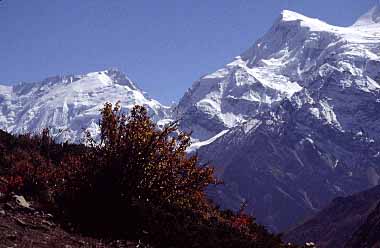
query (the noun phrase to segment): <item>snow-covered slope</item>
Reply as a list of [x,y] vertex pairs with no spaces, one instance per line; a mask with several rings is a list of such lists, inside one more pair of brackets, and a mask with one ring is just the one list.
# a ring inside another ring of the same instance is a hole
[[[342,91],[351,90],[371,94],[378,91],[380,87],[377,81],[380,76],[380,28],[377,16],[380,8],[376,6],[351,27],[336,27],[319,20],[307,17],[291,11],[284,10],[270,30],[248,50],[221,69],[203,77],[195,82],[181,100],[178,106],[178,112],[183,119],[182,128],[194,130],[194,138],[202,140],[208,139],[225,129],[230,128],[244,122],[258,113],[271,109],[285,98],[289,98],[296,92],[306,89],[314,92],[323,90],[326,98],[318,112],[329,112],[332,105],[347,106],[346,101],[341,103]],[[343,115],[338,121],[333,114],[325,117],[338,126],[347,129],[364,124],[351,119],[351,116]],[[371,126],[371,132],[380,130],[376,127]],[[353,97],[354,105],[358,104],[358,100]]]
[[339,27],[290,11],[283,11],[269,31],[250,48],[223,68],[196,81],[181,100],[177,108],[182,118],[181,127],[194,131],[194,139],[198,140],[194,148],[199,147],[199,155],[206,161],[213,161],[218,175],[226,184],[210,190],[210,194],[222,207],[239,208],[240,201],[247,200],[249,205],[247,210],[253,213],[260,221],[276,231],[284,230],[309,215],[319,210],[335,197],[350,194],[378,184],[380,177],[380,70],[380,29],[378,5],[362,16],[353,26]]
[[0,86],[0,128],[13,133],[34,132],[39,132],[44,128],[49,127],[55,135],[59,135],[58,139],[62,141],[71,141],[76,142],[80,141],[84,129],[96,134],[98,125],[99,111],[106,101],[114,103],[120,101],[123,108],[127,110],[137,104],[146,106],[150,114],[156,121],[166,119],[169,108],[150,98],[122,73],[116,70],[107,70],[105,71],[95,72],[77,76],[59,76],[45,79],[41,82],[33,83],[23,83],[13,86]]

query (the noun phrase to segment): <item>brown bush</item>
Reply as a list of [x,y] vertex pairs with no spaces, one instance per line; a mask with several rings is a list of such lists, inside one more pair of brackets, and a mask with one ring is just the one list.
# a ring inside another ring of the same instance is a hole
[[206,187],[217,182],[213,175],[213,169],[208,165],[200,165],[197,156],[189,156],[186,151],[190,144],[190,138],[188,134],[178,131],[176,121],[160,130],[148,116],[146,109],[140,106],[134,107],[128,116],[122,113],[120,106],[106,103],[101,111],[100,130],[100,137],[92,137],[87,133],[86,145],[56,144],[46,129],[40,136],[23,135],[16,137],[0,132],[0,178],[6,182],[6,187],[0,189],[7,193],[14,191],[39,200],[44,199],[63,225],[97,237],[108,238],[125,238],[143,241],[157,247],[283,247],[279,237],[271,235],[261,226],[256,224],[253,218],[241,212],[236,214],[229,211],[220,211],[207,200],[204,191]]
[[[120,231],[119,225],[125,225],[125,209],[129,209],[132,214],[135,202],[146,202],[150,204],[162,206],[171,206],[196,210],[208,207],[208,202],[203,191],[208,185],[216,183],[212,168],[208,166],[199,166],[197,156],[187,156],[186,150],[190,143],[189,134],[178,132],[177,123],[173,123],[160,130],[148,116],[145,108],[140,106],[133,107],[129,116],[122,113],[118,104],[113,107],[108,102],[101,111],[100,132],[100,139],[96,141],[88,135],[87,142],[89,148],[86,153],[78,157],[66,158],[64,172],[61,176],[59,189],[56,193],[56,198],[60,209],[64,209],[64,215],[71,218],[86,230],[93,229],[104,233],[108,232],[115,233],[115,227]],[[132,217],[128,213],[128,218]]]

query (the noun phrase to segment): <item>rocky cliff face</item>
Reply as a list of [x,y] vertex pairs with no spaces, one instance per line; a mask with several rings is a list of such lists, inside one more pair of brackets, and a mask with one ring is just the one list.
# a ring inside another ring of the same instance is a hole
[[217,167],[217,172],[225,184],[209,191],[213,198],[224,207],[238,209],[241,201],[248,201],[248,206],[247,210],[273,230],[282,231],[320,210],[335,197],[351,194],[378,184],[380,159],[378,153],[380,148],[378,142],[361,133],[343,132],[331,125],[326,124],[307,111],[303,107],[298,109],[289,101],[284,101],[276,112],[271,112],[260,115],[244,124],[231,130],[211,144],[200,148],[199,153],[201,157],[212,161]]

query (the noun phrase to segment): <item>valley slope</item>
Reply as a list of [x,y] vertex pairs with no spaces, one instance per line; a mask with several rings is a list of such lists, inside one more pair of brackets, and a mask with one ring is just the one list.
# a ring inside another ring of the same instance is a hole
[[346,197],[340,197],[335,199],[324,209],[313,217],[309,219],[299,226],[284,234],[284,240],[297,244],[303,244],[306,242],[314,242],[318,247],[325,248],[333,247],[337,248],[350,247],[354,248],[365,247],[379,247],[374,245],[380,243],[380,236],[378,236],[379,220],[380,185],[369,190]]

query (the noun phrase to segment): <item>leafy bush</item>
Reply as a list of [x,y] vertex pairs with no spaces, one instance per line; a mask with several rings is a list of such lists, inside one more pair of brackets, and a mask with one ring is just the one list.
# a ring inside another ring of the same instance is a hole
[[122,113],[120,106],[106,103],[101,111],[100,130],[100,138],[94,138],[87,134],[86,145],[56,144],[45,129],[41,136],[23,135],[16,137],[0,132],[0,179],[7,185],[0,188],[5,194],[13,191],[46,203],[59,219],[61,224],[86,234],[109,239],[126,239],[141,240],[156,247],[283,247],[280,238],[270,234],[261,226],[256,224],[253,218],[241,212],[221,211],[206,198],[204,191],[207,186],[218,183],[213,174],[213,169],[208,165],[200,165],[197,156],[189,156],[186,151],[190,144],[190,138],[188,134],[179,131],[175,122],[161,129],[148,117],[146,109],[140,106],[134,107],[128,116]]
[[23,134],[15,137],[0,131],[0,178],[4,185],[0,190],[4,193],[14,192],[27,195],[38,200],[48,200],[41,195],[51,190],[52,191],[59,177],[55,174],[58,173],[60,168],[58,165],[62,164],[64,160],[65,154],[73,155],[72,151],[77,150],[78,154],[82,149],[76,149],[80,146],[65,144],[55,144],[49,134],[49,132],[46,128],[41,135],[35,135]]
[[100,131],[100,139],[97,143],[92,137],[88,136],[87,143],[89,147],[88,151],[81,156],[66,162],[65,174],[62,179],[62,183],[56,197],[59,208],[65,211],[64,215],[71,218],[86,230],[93,229],[101,233],[110,232],[114,234],[117,230],[121,230],[118,225],[125,225],[125,217],[134,211],[132,205],[136,202],[145,202],[156,205],[171,205],[181,208],[199,209],[204,208],[208,204],[204,195],[204,188],[217,181],[213,178],[213,168],[206,166],[200,167],[196,156],[188,157],[185,151],[189,145],[190,139],[186,133],[177,133],[176,123],[167,126],[161,131],[148,117],[145,107],[135,106],[128,117],[120,111],[120,105],[113,106],[107,102],[101,112]]

